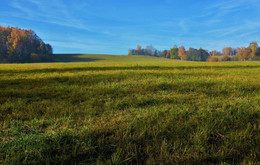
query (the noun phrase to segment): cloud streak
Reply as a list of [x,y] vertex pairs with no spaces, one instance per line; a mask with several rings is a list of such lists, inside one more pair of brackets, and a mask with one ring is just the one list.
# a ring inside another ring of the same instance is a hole
[[[69,9],[67,9],[65,5],[58,0],[51,2],[55,4],[49,5],[47,4],[51,4],[45,1],[26,0],[26,2],[19,1],[17,0],[13,0],[15,1],[11,1],[10,5],[14,8],[17,9],[17,13],[7,13],[12,15],[11,16],[25,19],[33,21],[48,23],[55,24],[60,26],[64,26],[68,27],[75,28],[82,30],[91,31],[91,29],[84,24],[80,19],[76,19],[74,16],[69,13]],[[29,5],[24,5],[24,3],[28,4]]]

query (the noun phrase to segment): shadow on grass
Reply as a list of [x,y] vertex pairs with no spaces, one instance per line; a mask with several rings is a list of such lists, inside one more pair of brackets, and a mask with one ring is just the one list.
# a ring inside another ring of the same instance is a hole
[[102,60],[104,59],[96,58],[92,58],[84,57],[83,54],[55,54],[53,55],[54,57],[54,61],[57,62],[89,62]]
[[[134,75],[122,75],[120,73],[112,75],[103,74],[95,76],[91,75],[75,76],[70,76],[56,77],[36,79],[28,79],[0,80],[0,90],[2,90],[0,93],[0,104],[1,102],[1,98],[42,98],[46,99],[51,98],[58,98],[67,94],[71,92],[65,88],[57,88],[55,91],[55,86],[60,86],[61,83],[67,87],[76,85],[80,88],[81,87],[88,87],[95,86],[94,90],[95,95],[111,94],[114,92],[122,94],[125,90],[123,86],[119,88],[114,88],[109,84],[115,82],[119,82],[133,79],[142,77],[142,72]],[[183,94],[189,94],[191,93],[207,95],[207,97],[230,97],[235,95],[233,94],[237,94],[237,96],[244,95],[253,96],[260,91],[260,87],[256,85],[247,86],[246,84],[236,84],[236,88],[231,82],[230,86],[223,86],[221,82],[207,82],[203,81],[195,82],[186,81],[188,82],[176,83],[169,83],[163,82],[159,84],[155,83],[146,86],[141,89],[137,86],[136,88],[129,88],[127,92],[131,91],[131,93],[152,93],[161,91],[165,91]],[[184,79],[192,77],[192,73],[177,73],[173,74],[163,73],[148,73],[149,77],[155,80],[156,78],[161,77],[169,77],[177,79]],[[197,76],[202,77],[212,76],[216,76],[216,73],[197,73]],[[84,99],[86,96],[87,91],[83,91]],[[106,82],[107,84],[99,85],[100,82]]]
[[[67,72],[94,71],[103,71],[122,70],[176,70],[183,70],[202,69],[253,69],[260,68],[260,65],[235,65],[231,66],[175,66],[171,67],[157,66],[137,66],[117,67],[113,66],[105,67],[84,67],[64,68],[47,68],[43,69],[25,70],[0,70],[0,73],[45,73],[58,72],[60,73]],[[92,60],[103,60],[101,59],[89,59]]]

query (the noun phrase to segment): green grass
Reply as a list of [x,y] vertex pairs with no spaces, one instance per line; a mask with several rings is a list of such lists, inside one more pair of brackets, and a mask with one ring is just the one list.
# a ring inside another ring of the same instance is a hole
[[162,59],[158,62],[152,57],[125,57],[82,55],[86,58],[104,60],[92,60],[92,62],[69,63],[27,64],[0,64],[0,164],[161,164],[255,164],[259,163],[260,136],[259,132],[260,102],[260,62],[185,62]]

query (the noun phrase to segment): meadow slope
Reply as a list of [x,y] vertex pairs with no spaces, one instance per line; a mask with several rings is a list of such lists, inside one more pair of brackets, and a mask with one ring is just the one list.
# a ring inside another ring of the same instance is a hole
[[[260,138],[259,130],[260,104],[260,62],[185,62],[149,57],[113,57],[93,55],[85,55],[82,61],[92,61],[90,62],[66,63],[16,64],[0,64],[0,164],[92,164],[184,164],[214,164],[219,163],[238,164],[259,164]],[[60,55],[59,60],[64,62],[67,58]],[[71,61],[78,61],[80,57],[73,57]]]

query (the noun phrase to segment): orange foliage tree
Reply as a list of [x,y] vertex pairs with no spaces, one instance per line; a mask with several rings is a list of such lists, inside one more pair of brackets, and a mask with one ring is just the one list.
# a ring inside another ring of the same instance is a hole
[[239,59],[243,61],[248,60],[253,60],[256,55],[257,55],[258,51],[258,46],[257,42],[251,42],[249,46],[247,48],[243,47],[241,48],[237,48],[237,55]]
[[144,54],[142,52],[142,49],[140,45],[137,46],[137,51],[138,55]]
[[178,55],[181,59],[182,60],[187,60],[188,58],[186,54],[185,55],[185,50],[184,46],[181,46],[179,50],[179,55]]

